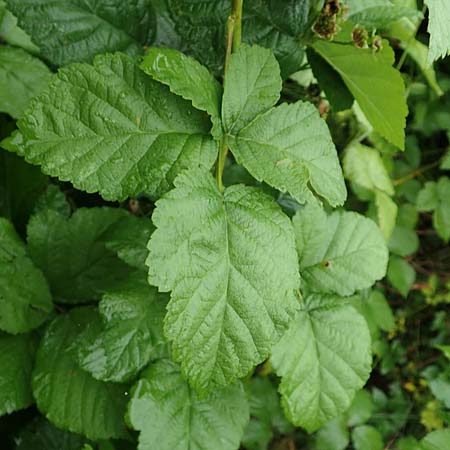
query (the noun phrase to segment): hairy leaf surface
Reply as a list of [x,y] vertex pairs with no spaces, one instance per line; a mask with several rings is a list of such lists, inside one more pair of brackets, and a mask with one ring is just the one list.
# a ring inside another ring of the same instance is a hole
[[274,347],[271,359],[277,373],[282,378],[279,390],[282,395],[283,406],[288,417],[295,425],[303,427],[309,432],[315,431],[327,422],[344,412],[350,405],[356,391],[364,385],[371,371],[371,347],[370,334],[364,319],[358,312],[343,299],[335,296],[312,295],[306,298],[301,311],[279,343]]
[[38,408],[53,424],[62,429],[82,434],[91,439],[103,439],[123,437],[125,432],[123,417],[127,400],[125,387],[119,384],[103,383],[94,379],[76,364],[77,340],[82,329],[99,319],[93,308],[84,307],[71,310],[68,314],[62,315],[53,320],[42,339],[37,355],[35,368],[33,374],[33,392]]
[[128,418],[133,428],[140,431],[138,450],[152,450],[156,448],[160,450],[209,450],[213,444],[215,450],[236,450],[239,445],[244,429],[249,417],[249,408],[241,385],[237,384],[215,391],[207,396],[200,396],[191,389],[174,363],[168,360],[161,360],[150,367],[136,386],[128,410]]
[[216,385],[225,385],[247,374],[251,368],[265,359],[287,325],[297,307],[295,291],[299,286],[298,267],[293,231],[288,219],[271,198],[255,188],[238,185],[227,188],[222,196],[210,175],[198,171],[180,175],[175,182],[176,188],[160,200],[153,215],[153,221],[157,228],[149,243],[149,281],[163,291],[172,291],[165,323],[165,334],[172,343],[174,359],[180,362],[193,387],[204,390]]
[[31,163],[41,165],[44,172],[65,181],[71,181],[75,187],[90,192],[99,192],[106,200],[119,200],[141,193],[158,196],[170,188],[173,180],[181,170],[200,166],[209,169],[214,162],[217,150],[214,142],[208,134],[211,124],[206,114],[194,109],[189,102],[171,93],[169,89],[143,73],[132,59],[122,54],[96,56],[93,65],[75,64],[62,70],[53,80],[48,91],[36,98],[18,124],[21,133],[17,138],[18,151]]
[[317,292],[334,293],[341,295],[351,295],[357,290],[368,288],[377,280],[383,278],[386,273],[388,258],[388,250],[383,236],[380,230],[373,221],[354,212],[336,211],[329,215],[318,205],[312,204],[299,210],[293,220],[300,266],[300,275],[310,290]]
[[42,273],[33,263],[27,254],[25,246],[9,221],[0,217],[0,329],[13,334],[26,332],[41,325],[52,309],[51,297],[47,283]]
[[325,121],[321,119],[315,107],[311,104],[300,101],[292,104],[283,104],[257,116],[253,121],[234,135],[230,134],[227,139],[231,149],[239,164],[243,165],[257,180],[265,182],[283,192],[288,192],[297,200],[302,203],[313,197],[310,186],[314,191],[323,197],[333,206],[342,205],[346,197],[346,190],[337,154]]

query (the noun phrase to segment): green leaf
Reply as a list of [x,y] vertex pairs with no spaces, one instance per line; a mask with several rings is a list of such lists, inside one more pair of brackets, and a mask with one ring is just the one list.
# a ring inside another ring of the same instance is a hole
[[417,235],[415,231],[401,226],[396,226],[394,229],[388,244],[389,250],[393,253],[399,256],[406,257],[416,253],[419,248],[419,240]]
[[42,324],[52,309],[52,302],[48,286],[42,273],[33,263],[27,254],[25,246],[9,221],[0,217],[0,329],[12,334],[23,333],[38,327]]
[[0,215],[11,220],[19,230],[24,229],[30,215],[39,196],[44,192],[48,182],[47,177],[41,173],[39,169],[28,164],[21,158],[14,154],[0,150]]
[[4,112],[10,115],[14,118],[19,118],[25,111],[31,99],[42,92],[47,86],[50,81],[51,73],[45,64],[21,49],[10,47],[0,46],[0,112]]
[[31,389],[31,374],[37,345],[35,337],[31,334],[23,334],[15,336],[11,336],[0,332],[0,416],[28,407],[33,403],[33,399]]
[[362,425],[368,421],[371,417],[373,408],[372,400],[371,396],[369,392],[365,390],[359,390],[356,394],[350,407],[345,414],[346,418],[346,422],[349,427],[353,427],[355,426]]
[[390,257],[387,274],[387,278],[391,285],[395,287],[401,293],[403,297],[407,297],[408,294],[416,278],[416,273],[412,266],[408,264],[405,260],[393,255]]
[[31,218],[28,227],[28,246],[30,255],[35,263],[44,273],[49,283],[55,301],[65,303],[86,303],[100,298],[102,292],[116,285],[130,273],[130,268],[111,251],[107,249],[102,239],[104,233],[126,215],[124,210],[109,208],[80,208],[69,218],[51,209],[40,211]]
[[70,216],[71,209],[70,205],[66,199],[65,195],[59,188],[59,187],[53,184],[49,184],[47,188],[36,201],[34,210],[36,213],[50,209],[55,211],[61,215],[67,218]]
[[39,417],[26,425],[20,432],[17,439],[18,444],[15,450],[80,450],[87,438],[64,431],[60,430],[41,417]]
[[205,113],[193,109],[191,103],[171,93],[168,88],[153,80],[142,72],[132,59],[122,54],[96,56],[93,65],[75,64],[61,70],[53,80],[48,91],[36,98],[18,124],[22,136],[18,136],[18,152],[31,163],[41,165],[44,172],[65,181],[70,181],[79,189],[89,192],[98,191],[107,200],[119,200],[142,193],[157,196],[171,188],[173,180],[181,170],[200,166],[208,169],[213,165],[217,150],[217,145],[208,134],[211,124]]
[[386,40],[383,41],[383,47],[381,51],[375,52],[371,49],[361,49],[348,42],[347,33],[352,30],[345,28],[342,33],[343,39],[337,38],[332,42],[324,40],[315,40],[312,45],[313,49],[333,67],[340,75],[374,129],[390,142],[400,148],[404,150],[404,138],[405,118],[408,112],[405,94],[405,87],[400,72],[393,68],[394,58],[394,53]]
[[391,180],[378,150],[366,146],[361,144],[353,144],[346,149],[343,162],[344,174],[350,181],[361,187],[373,192],[381,191],[391,196],[395,193]]
[[117,253],[118,257],[132,267],[146,271],[145,261],[148,255],[147,244],[154,229],[152,222],[148,219],[144,218],[140,218],[131,215],[127,215],[118,221],[103,234],[102,239],[104,240],[106,248]]
[[428,31],[430,35],[429,51],[428,56],[428,66],[438,59],[446,57],[450,52],[450,30],[448,26],[450,19],[450,6],[448,2],[444,0],[425,0],[425,3],[428,7]]
[[450,345],[437,345],[436,347],[443,352],[446,357],[450,360]]
[[315,107],[311,104],[300,101],[292,104],[285,103],[258,116],[248,125],[236,134],[228,136],[228,143],[238,163],[243,165],[258,181],[263,181],[283,192],[288,192],[297,200],[302,203],[313,198],[312,189],[318,194],[323,197],[333,206],[342,205],[346,198],[346,190],[337,154],[325,121],[321,119]]
[[172,92],[190,101],[195,108],[205,111],[209,114],[214,125],[213,135],[220,136],[221,132],[220,107],[222,96],[222,87],[206,68],[194,59],[185,55],[177,50],[171,49],[151,48],[148,52],[140,65],[142,70],[156,80],[168,86]]
[[222,109],[223,126],[226,133],[235,135],[256,118],[259,114],[267,111],[279,100],[282,82],[279,72],[279,66],[272,52],[256,45],[250,46],[244,44],[239,47],[238,51],[232,54],[225,79]]
[[395,321],[392,310],[383,293],[379,291],[375,290],[370,293],[368,298],[362,300],[366,311],[374,322],[378,328],[386,332],[390,332],[394,331],[395,327]]
[[417,208],[414,204],[406,203],[399,206],[399,209],[397,219],[397,224],[402,227],[410,230],[414,230],[417,224],[418,220],[418,213]]
[[382,435],[380,433],[375,427],[367,425],[363,425],[355,428],[352,432],[352,440],[355,450],[382,450],[384,446]]
[[345,422],[342,418],[338,418],[327,423],[317,431],[315,442],[315,450],[343,450],[347,449],[350,441],[349,432]]
[[384,192],[377,189],[375,192],[375,204],[377,208],[377,217],[379,226],[387,242],[390,238],[394,230],[397,216],[398,208],[396,203]]
[[11,45],[22,48],[32,53],[39,53],[39,48],[32,43],[30,38],[22,29],[17,26],[17,18],[9,11],[6,8],[5,2],[0,0],[0,38],[5,42]]
[[93,308],[84,307],[71,310],[68,314],[62,315],[53,320],[42,339],[37,355],[35,368],[33,374],[33,393],[39,410],[46,416],[49,421],[59,428],[84,435],[90,439],[103,439],[123,437],[125,433],[123,418],[127,399],[124,385],[98,382],[76,364],[77,340],[84,328],[99,319]]
[[437,183],[435,182],[427,182],[424,187],[419,193],[417,200],[417,206],[420,211],[433,211],[433,225],[440,237],[446,242],[448,242],[450,238],[450,178],[446,177],[440,177]]
[[155,18],[150,0],[127,2],[120,0],[95,0],[88,2],[76,0],[61,0],[57,2],[50,0],[6,0],[8,6],[12,13],[18,17],[19,26],[25,30],[31,37],[34,43],[38,45],[43,56],[58,67],[74,62],[90,62],[96,54],[110,52],[121,51],[134,55],[141,53],[143,44],[148,44],[152,41],[155,29]]
[[130,278],[124,285],[103,295],[99,308],[102,323],[83,333],[78,350],[78,361],[81,368],[89,372],[95,378],[102,381],[124,382],[134,377],[150,360],[164,353],[165,347],[162,326],[165,313],[166,302],[163,295],[157,293],[156,289],[148,286],[147,281],[139,276]]
[[450,450],[450,429],[440,429],[442,430],[437,430],[430,433],[423,438],[420,443],[420,450]]
[[335,296],[311,295],[304,300],[303,307],[285,335],[272,351],[272,363],[278,375],[282,377],[280,388],[284,408],[288,417],[295,425],[303,427],[309,432],[315,431],[328,421],[340,415],[350,406],[356,391],[363,387],[371,371],[371,350],[370,334],[364,319],[356,310],[343,299]]
[[448,151],[445,156],[444,156],[440,165],[440,169],[443,170],[450,170],[450,151]]
[[172,343],[174,359],[182,363],[182,369],[195,389],[205,390],[215,385],[225,385],[249,373],[252,368],[266,359],[271,349],[287,326],[297,307],[296,291],[299,286],[298,264],[292,227],[288,219],[271,198],[256,188],[237,185],[226,188],[222,196],[212,176],[199,171],[180,175],[175,182],[176,188],[158,201],[152,220],[157,228],[149,243],[149,281],[163,292],[172,291],[165,323],[165,335]]
[[128,420],[134,429],[141,431],[138,446],[138,450],[203,450],[210,449],[213,444],[214,450],[233,450],[237,449],[249,417],[249,412],[244,392],[241,385],[237,384],[215,391],[207,396],[200,396],[192,390],[182,376],[177,366],[169,360],[160,360],[149,368],[135,387],[128,409]]
[[368,288],[377,280],[383,278],[386,272],[388,257],[388,251],[382,234],[374,222],[354,212],[336,211],[329,216],[318,204],[309,204],[297,212],[293,220],[299,259],[301,277],[310,290],[318,292],[331,293],[342,295],[352,295],[356,290]]

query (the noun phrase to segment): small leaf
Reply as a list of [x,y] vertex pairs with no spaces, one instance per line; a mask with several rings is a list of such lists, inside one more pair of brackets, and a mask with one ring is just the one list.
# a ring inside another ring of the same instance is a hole
[[31,37],[34,43],[39,46],[41,54],[55,65],[62,66],[74,62],[90,62],[96,54],[109,52],[122,51],[134,56],[142,52],[142,46],[151,42],[155,29],[155,18],[150,0],[126,2],[119,0],[95,0],[88,2],[73,0],[63,0],[56,2],[52,0],[6,0],[8,6],[12,13],[18,17],[19,24]]
[[23,333],[31,330],[41,325],[52,310],[52,304],[51,297],[47,283],[42,273],[33,263],[27,254],[25,246],[9,221],[0,217],[0,329],[12,334]]
[[239,47],[238,51],[232,54],[225,79],[222,112],[224,131],[230,134],[236,134],[262,113],[270,109],[279,100],[282,82],[279,72],[279,66],[272,52],[256,45],[250,46],[244,44]]
[[372,49],[361,49],[354,46],[352,42],[348,42],[347,34],[351,35],[351,30],[346,27],[335,41],[317,40],[312,43],[313,49],[333,67],[340,75],[374,129],[390,142],[403,150],[405,137],[404,132],[406,123],[405,118],[408,112],[405,93],[405,87],[400,72],[392,67],[394,60],[394,53],[386,39],[382,43],[383,49],[375,53]]
[[256,188],[237,185],[228,188],[221,194],[212,176],[199,171],[180,175],[175,182],[176,188],[158,201],[153,217],[156,228],[149,243],[149,281],[163,292],[172,291],[165,323],[165,334],[172,344],[174,360],[181,362],[182,369],[193,387],[199,390],[206,390],[216,385],[225,385],[249,373],[252,368],[266,359],[271,349],[286,328],[298,306],[296,292],[299,286],[298,264],[292,227],[288,219],[272,199]]
[[429,67],[437,59],[446,57],[450,52],[450,31],[448,24],[450,21],[450,4],[445,0],[425,0],[425,3],[428,7],[429,12],[428,17],[428,31],[430,35],[430,39],[428,59],[428,63]]
[[396,256],[391,256],[388,267],[387,276],[388,281],[401,293],[403,297],[407,297],[408,294],[416,278],[416,273],[412,266],[408,264],[405,260]]
[[168,86],[172,92],[182,97],[187,100],[190,100],[195,108],[205,111],[209,114],[214,125],[213,135],[220,136],[221,132],[220,109],[222,94],[222,87],[206,68],[194,59],[185,55],[177,50],[158,48],[151,48],[144,58],[140,66],[142,70],[156,80]]
[[34,99],[26,113],[18,123],[21,134],[15,138],[18,143],[16,151],[33,164],[41,164],[43,172],[65,181],[70,181],[79,189],[89,192],[99,192],[107,200],[120,200],[143,193],[157,197],[171,188],[173,180],[181,170],[200,166],[208,170],[213,165],[218,147],[209,134],[211,124],[205,113],[195,110],[189,102],[171,93],[169,89],[143,73],[132,59],[122,54],[96,56],[93,65],[75,64],[61,70],[53,80],[48,91]]
[[345,422],[342,418],[340,418],[327,422],[324,426],[320,428],[316,434],[315,445],[315,449],[320,450],[344,450],[348,448],[350,441],[349,431]]
[[28,407],[33,403],[33,399],[31,389],[31,376],[37,345],[36,337],[31,334],[24,334],[13,336],[0,332],[0,416]]
[[395,319],[392,310],[383,293],[377,290],[373,290],[367,299],[363,299],[363,304],[367,313],[370,314],[370,317],[374,322],[378,328],[386,332],[390,332],[394,331],[395,327]]
[[299,102],[291,104],[283,104],[257,116],[251,123],[234,135],[229,135],[228,142],[236,160],[246,168],[257,180],[265,182],[283,192],[288,192],[297,200],[302,203],[313,197],[311,189],[323,197],[333,206],[342,205],[346,198],[346,190],[337,154],[325,121],[321,119],[317,111],[311,103]]
[[394,230],[397,216],[398,208],[396,203],[384,192],[377,189],[375,192],[375,204],[377,208],[377,217],[379,226],[387,242],[390,238]]
[[126,211],[110,208],[80,208],[69,218],[65,217],[56,211],[49,209],[38,212],[31,219],[28,226],[28,243],[30,255],[37,266],[44,272],[56,301],[64,303],[86,303],[100,298],[102,292],[114,286],[129,275],[130,268],[111,251],[107,249],[101,237],[104,233],[126,215]]
[[364,390],[359,390],[356,394],[350,407],[345,413],[347,426],[352,427],[365,424],[371,417],[373,408],[372,400],[371,395],[368,391]]
[[182,376],[177,366],[169,360],[160,360],[149,368],[135,387],[128,409],[128,419],[132,427],[140,432],[138,450],[208,450],[213,444],[214,450],[234,450],[238,448],[242,436],[249,417],[248,405],[241,385],[237,384],[215,391],[207,396],[200,396],[190,388]]
[[318,204],[311,204],[299,210],[293,220],[300,266],[300,273],[303,280],[310,290],[318,292],[331,293],[342,295],[352,295],[356,290],[368,288],[377,280],[383,278],[386,272],[388,257],[388,251],[382,234],[374,222],[354,212],[337,211],[328,216]]
[[352,440],[355,450],[382,450],[384,446],[382,435],[380,433],[375,427],[367,425],[363,425],[355,428],[352,432]]
[[89,372],[94,378],[103,381],[125,382],[132,378],[151,360],[165,353],[165,342],[163,336],[162,325],[165,314],[166,302],[163,295],[157,293],[156,289],[149,286],[145,280],[139,276],[130,278],[123,286],[104,294],[99,305],[99,312],[103,322],[91,330],[87,329],[80,339],[78,351],[78,361],[81,368]]
[[125,433],[123,419],[127,397],[126,388],[122,385],[103,383],[95,380],[86,372],[81,369],[76,363],[77,339],[84,328],[98,319],[94,309],[86,307],[71,310],[69,314],[58,316],[49,326],[41,342],[37,355],[35,368],[33,374],[33,392],[38,408],[53,424],[59,428],[84,435],[90,439],[103,439],[123,437]]
[[44,91],[50,81],[51,76],[51,72],[43,62],[21,49],[4,46],[0,46],[0,112],[4,112],[17,119],[22,116],[32,98]]
[[367,380],[371,370],[370,334],[364,319],[358,312],[343,299],[335,296],[311,295],[305,299],[303,307],[287,332],[273,350],[271,360],[278,375],[282,378],[279,390],[282,395],[283,405],[288,417],[295,425],[300,426],[310,432],[315,431],[330,420],[337,417],[349,407],[357,390],[361,389]]
[[420,443],[420,450],[450,450],[450,429],[440,429],[442,430],[437,430],[430,433],[423,438]]

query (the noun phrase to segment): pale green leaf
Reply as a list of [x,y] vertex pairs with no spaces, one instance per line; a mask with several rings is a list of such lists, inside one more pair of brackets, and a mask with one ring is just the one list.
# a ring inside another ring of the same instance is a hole
[[407,297],[410,290],[416,278],[416,273],[413,267],[405,260],[394,255],[390,257],[387,273],[387,278],[390,283],[401,293],[403,297]]
[[124,210],[109,208],[80,208],[69,218],[51,209],[40,211],[31,218],[27,229],[29,253],[35,263],[44,273],[49,283],[52,294],[57,302],[68,303],[86,303],[100,298],[102,292],[114,286],[129,275],[130,268],[111,251],[107,249],[102,239],[104,233],[127,214]]
[[282,395],[283,405],[288,417],[295,425],[303,427],[309,432],[315,431],[327,422],[343,413],[350,405],[356,392],[364,385],[371,371],[371,347],[370,334],[364,318],[342,298],[334,296],[311,295],[304,300],[303,307],[287,332],[272,351],[272,363],[278,375],[282,377],[279,390]]
[[439,203],[439,198],[437,190],[437,184],[434,182],[426,182],[424,186],[420,191],[417,197],[417,207],[419,211],[433,211],[438,207]]
[[436,430],[430,433],[423,438],[420,443],[420,450],[450,450],[450,429],[446,429]]
[[349,409],[345,413],[346,422],[349,427],[353,427],[358,425],[362,425],[368,421],[371,417],[373,409],[371,394],[365,390],[359,390],[356,394]]
[[9,221],[0,217],[0,329],[13,334],[27,332],[41,325],[52,310],[52,301],[47,283],[42,273],[33,263],[27,254],[25,246]]
[[266,359],[271,349],[287,326],[297,307],[296,291],[299,286],[298,266],[293,230],[289,220],[271,198],[256,188],[237,185],[228,188],[221,194],[212,176],[199,171],[180,175],[175,182],[176,188],[158,201],[152,220],[157,228],[149,243],[149,281],[163,292],[172,291],[165,323],[165,335],[172,343],[174,359],[181,362],[183,370],[194,388],[204,390],[216,385],[225,385],[249,373],[252,368]]
[[134,377],[150,360],[164,354],[165,344],[162,330],[166,304],[164,296],[157,293],[155,288],[148,286],[146,280],[140,277],[130,277],[124,285],[104,294],[99,304],[99,311],[102,322],[87,330],[83,335],[78,348],[78,360],[80,367],[92,374],[94,378],[104,381],[124,382]]
[[33,366],[36,348],[36,338],[31,334],[23,334],[15,336],[11,336],[0,332],[0,416],[28,407],[33,403],[33,399],[31,389],[31,374]]
[[25,30],[31,37],[33,42],[39,47],[42,55],[54,64],[60,66],[75,62],[90,62],[96,54],[109,52],[122,51],[134,56],[142,52],[142,45],[151,43],[155,30],[155,18],[150,0],[131,1],[115,0],[92,0],[88,2],[80,0],[60,0],[56,2],[52,0],[6,0],[9,9],[18,19],[19,26]]
[[182,97],[187,100],[190,100],[195,108],[205,111],[209,114],[214,125],[213,134],[220,135],[221,131],[220,108],[222,96],[222,87],[209,71],[197,61],[193,58],[189,57],[178,51],[173,49],[159,48],[151,48],[144,58],[140,66],[143,71],[151,76],[156,80],[168,86],[172,92]]
[[448,151],[445,156],[444,156],[440,165],[440,168],[443,170],[450,170],[450,151]]
[[360,49],[349,42],[345,31],[351,31],[346,28],[343,32],[344,41],[331,42],[324,40],[317,40],[313,42],[312,46],[316,52],[326,60],[340,75],[374,129],[390,142],[400,148],[404,150],[404,130],[406,123],[405,118],[408,112],[405,94],[405,87],[400,72],[393,68],[394,58],[394,53],[386,40],[383,41],[383,49],[377,53],[371,49]]
[[49,90],[32,101],[30,108],[18,123],[21,134],[17,137],[18,146],[17,151],[31,163],[41,165],[43,172],[65,181],[71,181],[75,187],[88,192],[98,191],[106,200],[119,200],[142,193],[157,196],[171,188],[173,180],[181,170],[200,166],[209,169],[215,161],[217,145],[208,133],[212,124],[205,113],[195,110],[189,102],[171,93],[169,89],[143,73],[132,59],[122,54],[97,56],[92,66],[87,64],[74,64],[60,71],[50,84]]
[[26,109],[31,99],[42,92],[47,86],[50,81],[51,76],[51,72],[43,62],[21,49],[10,47],[0,46],[0,112],[4,112],[16,119],[20,117]]
[[398,208],[396,203],[384,192],[377,189],[375,191],[375,203],[377,210],[377,217],[379,226],[387,242],[390,238],[394,230],[397,216]]
[[428,58],[428,66],[438,59],[446,57],[450,52],[450,3],[446,0],[425,0],[425,3],[428,7],[428,31],[430,35],[430,40]]
[[85,327],[99,319],[94,309],[85,307],[71,310],[70,313],[57,317],[49,326],[41,342],[37,355],[35,368],[33,374],[33,393],[39,410],[46,416],[49,421],[59,428],[84,435],[90,439],[103,439],[123,437],[125,433],[123,417],[127,400],[127,394],[126,389],[123,385],[98,382],[76,364],[77,339]]
[[450,360],[450,345],[437,345],[436,347],[443,352],[446,357]]
[[190,388],[176,365],[168,360],[161,360],[149,368],[135,387],[128,409],[128,420],[134,429],[140,431],[138,450],[211,450],[237,450],[249,417],[248,405],[241,385],[237,384],[215,391],[207,396],[200,396]]
[[394,331],[395,327],[395,319],[391,308],[384,295],[381,291],[373,290],[367,299],[362,299],[363,305],[365,307],[365,311],[370,315],[371,320],[373,320],[377,327],[382,330],[386,332],[390,332]]
[[315,445],[315,450],[347,450],[350,440],[349,432],[346,424],[342,417],[334,420],[327,422],[324,426],[320,428],[316,434]]
[[396,226],[394,229],[392,234],[388,243],[389,250],[393,253],[399,256],[406,257],[411,255],[415,253],[419,248],[419,239],[415,231],[401,226]]
[[375,427],[368,425],[363,425],[355,428],[352,432],[352,440],[355,450],[382,450],[384,447],[383,439],[381,434]]
[[321,119],[315,107],[311,104],[300,101],[292,104],[285,103],[257,116],[254,120],[235,135],[228,135],[228,143],[238,163],[243,165],[257,180],[265,182],[283,192],[288,192],[297,200],[302,203],[312,198],[311,188],[318,194],[323,197],[333,206],[342,205],[346,198],[346,190],[341,169],[335,148],[325,121]]
[[394,195],[394,189],[391,180],[378,150],[361,144],[353,144],[346,149],[343,162],[344,174],[349,180],[359,186],[373,192],[377,190],[384,192],[390,196]]
[[279,65],[271,50],[256,46],[249,46],[244,44],[240,46],[238,51],[232,54],[225,79],[222,109],[223,126],[226,133],[235,135],[252,121],[260,114],[271,108],[279,100],[282,82],[279,72]]
[[352,295],[356,290],[368,288],[376,281],[384,277],[386,271],[388,256],[388,251],[382,233],[373,221],[354,212],[336,211],[330,215],[326,214],[320,206],[312,204],[299,210],[293,220],[300,266],[300,272],[302,279],[311,291],[330,293],[342,295]]

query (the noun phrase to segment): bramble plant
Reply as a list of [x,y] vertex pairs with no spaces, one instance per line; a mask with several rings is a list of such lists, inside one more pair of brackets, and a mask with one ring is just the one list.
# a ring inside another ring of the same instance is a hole
[[[0,290],[0,448],[23,450],[238,450],[290,450],[308,447],[315,450],[450,449],[450,327],[448,314],[450,280],[450,179],[442,172],[450,169],[449,139],[450,73],[434,61],[450,53],[450,8],[444,0],[370,0],[51,0],[0,0]],[[420,341],[422,322],[427,342]],[[430,45],[424,45],[428,27]]]

